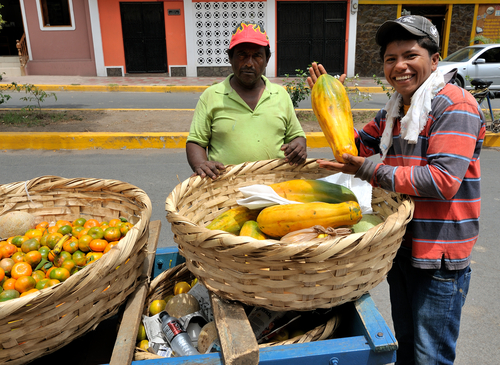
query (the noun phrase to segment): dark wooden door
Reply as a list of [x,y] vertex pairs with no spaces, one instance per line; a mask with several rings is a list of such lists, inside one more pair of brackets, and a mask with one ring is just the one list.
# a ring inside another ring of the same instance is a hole
[[126,67],[126,73],[163,73],[168,72],[167,65],[166,43],[165,32],[165,23],[163,7],[163,2],[150,3],[140,2],[128,2],[126,3],[120,3],[122,25]]
[[277,21],[277,72],[278,76],[290,75],[295,77],[296,69],[306,70],[313,60],[322,64],[330,74],[344,74],[344,63],[346,39],[347,2],[278,2]]

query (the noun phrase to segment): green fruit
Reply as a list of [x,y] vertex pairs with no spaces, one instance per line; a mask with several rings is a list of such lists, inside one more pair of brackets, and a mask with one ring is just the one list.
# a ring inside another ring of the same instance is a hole
[[384,222],[382,218],[381,219],[378,215],[370,214],[365,214],[360,221],[352,226],[352,230],[354,234],[355,233],[365,232],[383,222]]
[[0,294],[0,302],[2,302],[20,297],[20,295],[18,291],[14,289],[10,289],[6,290],[1,293]]

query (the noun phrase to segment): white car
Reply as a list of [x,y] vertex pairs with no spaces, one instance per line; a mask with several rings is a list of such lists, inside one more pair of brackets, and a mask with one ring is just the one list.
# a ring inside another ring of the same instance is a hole
[[455,68],[458,70],[456,84],[469,90],[474,88],[470,83],[471,79],[479,78],[484,80],[493,82],[490,87],[491,90],[500,90],[500,44],[478,44],[463,48],[453,53],[439,62],[438,69],[445,73]]

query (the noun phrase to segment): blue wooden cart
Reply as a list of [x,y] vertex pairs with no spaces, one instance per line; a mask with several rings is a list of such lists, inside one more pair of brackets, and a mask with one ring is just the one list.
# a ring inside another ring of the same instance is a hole
[[[369,294],[365,294],[357,301],[345,304],[347,308],[342,319],[343,324],[339,330],[342,334],[341,338],[298,344],[261,348],[259,354],[260,364],[287,365],[312,364],[319,365],[350,365],[387,364],[395,362],[397,343],[393,335]],[[135,365],[172,364],[223,364],[222,355],[218,352],[204,355],[136,361],[131,362]],[[184,262],[183,257],[179,255],[177,247],[159,248],[154,258],[153,276],[156,276],[164,270]]]

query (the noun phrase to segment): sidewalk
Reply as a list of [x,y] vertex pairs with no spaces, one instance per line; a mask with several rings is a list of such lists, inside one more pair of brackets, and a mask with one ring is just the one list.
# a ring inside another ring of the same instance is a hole
[[[28,149],[45,150],[133,149],[153,148],[157,149],[176,148],[184,149],[188,132],[176,132],[118,133],[109,131],[104,133],[84,132],[75,133],[19,132],[6,132],[0,133],[0,150],[24,150]],[[120,77],[74,76],[30,76],[4,77],[0,82],[0,88],[13,82],[20,84],[32,84],[46,91],[83,91],[106,92],[202,92],[211,85],[222,81],[226,77],[169,77],[163,74],[151,76],[151,74],[140,74],[131,76]],[[352,87],[357,86],[361,92],[372,93],[383,93],[383,89],[371,78],[360,78]],[[323,133],[307,133],[308,148],[324,148],[329,146]],[[484,143],[485,147],[500,147],[500,134],[487,133]],[[282,85],[286,78],[269,78],[270,81]],[[386,80],[382,78],[383,84],[387,86]]]
[[[46,91],[114,91],[137,92],[201,92],[215,83],[223,81],[226,77],[169,77],[164,74],[136,74],[123,77],[72,76],[5,76],[0,82],[0,87],[14,82],[18,84],[32,84]],[[383,92],[382,88],[371,78],[361,78],[356,82],[361,92],[376,93]],[[286,81],[286,77],[271,77],[270,81],[281,85]],[[385,85],[388,85],[385,79],[381,80]],[[349,87],[354,87],[354,84],[350,84]]]

